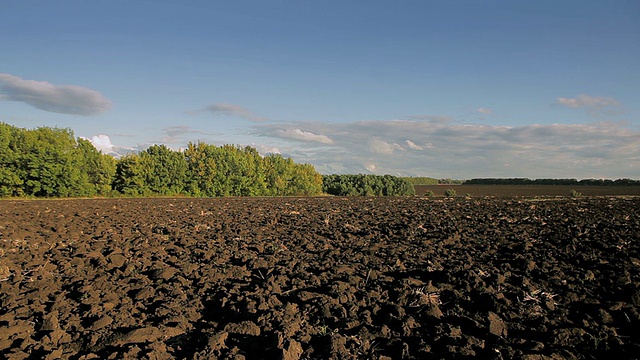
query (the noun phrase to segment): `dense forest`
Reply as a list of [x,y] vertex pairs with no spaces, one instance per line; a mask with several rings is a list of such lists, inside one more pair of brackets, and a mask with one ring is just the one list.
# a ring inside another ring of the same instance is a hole
[[640,186],[640,180],[624,179],[611,180],[609,179],[585,179],[581,180],[573,179],[539,179],[517,178],[478,178],[464,181],[463,184],[472,185],[560,185],[583,186]]
[[311,164],[295,164],[292,159],[273,154],[261,157],[255,148],[226,145],[220,147],[203,143],[190,143],[185,151],[174,151],[163,145],[154,145],[139,153],[126,156],[117,160],[110,156],[101,153],[87,140],[76,138],[70,129],[42,127],[30,130],[0,123],[0,197],[80,197],[126,195],[131,196],[175,195],[204,197],[219,196],[262,196],[317,195],[322,194],[322,177]]

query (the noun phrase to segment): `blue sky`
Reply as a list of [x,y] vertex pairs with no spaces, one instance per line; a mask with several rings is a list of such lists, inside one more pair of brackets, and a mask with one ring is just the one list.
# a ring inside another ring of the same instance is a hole
[[640,1],[176,1],[57,1],[3,0],[0,21],[0,121],[21,127],[55,126],[72,128],[76,135],[90,139],[105,152],[122,147],[142,149],[155,142],[179,149],[191,141],[255,146],[261,153],[277,152],[303,163],[312,163],[320,173],[364,173],[461,178],[482,177],[509,177],[640,178]]

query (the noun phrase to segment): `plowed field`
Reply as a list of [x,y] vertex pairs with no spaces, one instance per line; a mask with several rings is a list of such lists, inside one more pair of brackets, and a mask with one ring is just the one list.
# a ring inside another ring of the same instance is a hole
[[459,197],[468,194],[475,197],[481,196],[500,197],[550,197],[561,196],[566,197],[571,195],[574,190],[586,196],[640,196],[640,186],[582,186],[560,185],[466,185],[415,185],[416,194],[421,196],[430,191],[435,195],[442,196],[447,189],[454,189]]
[[638,358],[640,346],[640,198],[517,199],[327,198],[130,199],[0,202],[0,359],[134,359],[209,358],[238,359],[428,359],[477,357],[492,359],[621,359]]

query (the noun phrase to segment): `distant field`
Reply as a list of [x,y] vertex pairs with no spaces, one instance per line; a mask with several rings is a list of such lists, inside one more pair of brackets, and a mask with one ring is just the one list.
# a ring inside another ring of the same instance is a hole
[[600,196],[633,195],[640,196],[640,186],[581,186],[559,185],[415,185],[416,195],[423,195],[431,190],[436,195],[444,195],[445,190],[450,189],[454,189],[460,197],[469,194],[472,196],[493,196],[497,197],[506,196],[570,196],[572,189],[586,196]]

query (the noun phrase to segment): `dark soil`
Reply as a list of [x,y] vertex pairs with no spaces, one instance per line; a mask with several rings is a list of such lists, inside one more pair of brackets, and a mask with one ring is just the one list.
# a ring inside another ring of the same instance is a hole
[[239,358],[256,359],[438,359],[442,358],[535,359],[630,359],[640,355],[640,198],[588,198],[541,201],[530,199],[330,198],[137,199],[0,202],[0,358],[16,359]]

